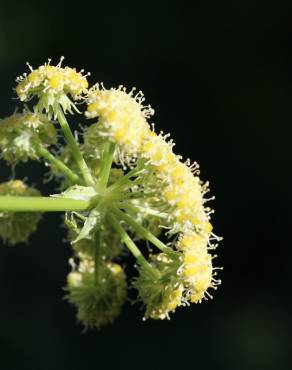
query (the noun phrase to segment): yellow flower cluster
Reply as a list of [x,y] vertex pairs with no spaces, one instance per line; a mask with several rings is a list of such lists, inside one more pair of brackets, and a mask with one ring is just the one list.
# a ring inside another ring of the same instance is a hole
[[108,90],[98,84],[89,90],[87,101],[88,105],[86,115],[89,119],[99,117],[98,127],[97,125],[99,135],[108,138],[120,146],[124,150],[134,156],[141,146],[145,135],[149,129],[146,119],[152,115],[153,111],[150,106],[143,106],[144,99],[142,91],[135,94],[135,88],[127,93],[124,87],[120,86],[116,89],[112,88]]
[[17,78],[18,86],[16,87],[16,91],[21,101],[25,101],[33,95],[41,88],[43,92],[47,92],[51,94],[59,94],[61,91],[71,95],[74,100],[78,99],[86,91],[88,84],[86,77],[82,75],[83,70],[79,73],[75,68],[66,67],[61,69],[61,63],[64,58],[61,58],[60,63],[56,66],[51,66],[49,61],[35,70],[31,67],[30,68],[31,72],[27,75],[25,74]]
[[210,253],[208,253],[208,239],[195,233],[186,233],[179,240],[176,247],[183,253],[183,261],[182,276],[185,282],[187,293],[187,298],[193,303],[201,302],[202,298],[206,298],[207,289],[211,287],[216,289],[216,285],[220,284],[220,280],[215,280],[213,276],[212,257]]
[[100,117],[97,126],[99,136],[107,136],[118,145],[122,147],[131,155],[144,158],[147,164],[152,167],[161,187],[161,198],[171,211],[171,233],[180,233],[179,241],[175,247],[182,252],[183,258],[181,273],[183,282],[177,289],[171,289],[157,308],[147,314],[153,318],[166,318],[168,312],[172,311],[184,301],[199,302],[206,296],[207,289],[218,284],[213,278],[212,256],[208,252],[209,239],[212,232],[212,226],[209,220],[210,209],[204,207],[205,200],[204,196],[208,191],[208,184],[203,185],[198,175],[198,164],[183,163],[180,156],[174,154],[173,149],[174,143],[168,139],[168,135],[156,134],[150,127],[146,119],[153,113],[152,108],[142,106],[144,99],[142,94],[134,96],[132,90],[129,94],[122,86],[117,89],[106,90],[103,86],[96,85],[89,93],[88,100],[87,117],[91,118]]
[[204,201],[203,196],[206,190],[201,184],[199,177],[194,175],[197,170],[197,166],[191,167],[186,164],[181,162],[181,157],[174,154],[172,150],[173,145],[172,141],[168,142],[166,140],[167,136],[157,135],[152,130],[145,136],[141,151],[141,155],[149,160],[149,161],[155,168],[158,177],[167,184],[163,191],[163,196],[166,202],[173,207],[173,218],[178,227],[178,231],[182,231],[186,229],[194,228],[201,232],[211,233],[211,226],[208,221],[208,216],[204,208]]
[[16,79],[18,84],[15,90],[21,101],[28,101],[32,96],[37,96],[41,99],[35,108],[39,111],[45,110],[49,113],[55,113],[56,105],[60,104],[66,113],[67,110],[71,111],[72,107],[77,110],[74,104],[70,100],[68,95],[75,101],[80,99],[82,95],[87,92],[88,84],[86,77],[86,75],[83,75],[83,71],[77,72],[75,68],[66,67],[62,68],[61,64],[64,58],[62,57],[58,65],[54,66],[50,65],[50,59],[43,65],[34,70],[29,64],[30,74],[24,74]]
[[158,319],[162,320],[166,318],[169,318],[169,313],[175,311],[176,308],[182,304],[182,303],[184,288],[183,284],[179,284],[175,289],[172,289],[166,288],[164,293],[162,302],[154,308],[151,312],[150,317],[153,319]]

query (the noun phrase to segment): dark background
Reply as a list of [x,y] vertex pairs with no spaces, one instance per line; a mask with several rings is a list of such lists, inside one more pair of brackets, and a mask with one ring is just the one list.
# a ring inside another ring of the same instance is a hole
[[[25,71],[27,59],[35,68],[51,57],[55,63],[64,54],[66,64],[91,71],[90,82],[103,81],[107,87],[121,85],[141,87],[156,113],[153,119],[157,128],[171,133],[176,143],[176,152],[200,162],[201,177],[210,181],[212,193],[217,196],[212,205],[216,212],[213,218],[216,233],[225,237],[218,250],[217,264],[225,267],[221,275],[223,283],[212,301],[178,310],[169,322],[143,321],[139,307],[126,304],[122,314],[115,324],[100,331],[92,331],[82,334],[82,327],[75,324],[75,312],[62,298],[70,250],[62,241],[66,232],[59,228],[60,215],[48,214],[44,217],[36,234],[32,236],[28,246],[22,245],[11,248],[0,244],[0,368],[22,370],[128,369],[267,370],[284,370],[292,368],[289,350],[291,346],[291,297],[290,290],[291,242],[291,205],[292,35],[292,2],[266,1],[135,1],[55,2],[18,2],[11,0],[0,4],[0,117],[11,114],[18,102],[12,99],[15,77]],[[34,163],[17,168],[18,177],[28,176],[47,195],[54,190],[55,183],[42,184],[43,166]],[[1,162],[0,181],[6,180],[11,173]]]

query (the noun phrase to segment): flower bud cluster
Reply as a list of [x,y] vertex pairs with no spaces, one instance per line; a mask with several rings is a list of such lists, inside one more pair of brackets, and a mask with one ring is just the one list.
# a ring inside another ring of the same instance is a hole
[[212,264],[212,257],[208,250],[208,239],[198,234],[189,232],[191,233],[184,234],[179,240],[176,246],[181,252],[183,256],[182,275],[186,289],[186,297],[193,303],[201,302],[203,298],[206,298],[211,295],[206,291],[210,288],[216,289],[217,285],[220,285],[220,280],[216,280],[213,275],[214,275]]
[[95,118],[99,117],[98,123],[90,127],[89,133],[85,135],[85,139],[90,145],[90,137],[95,137],[95,147],[97,137],[106,138],[117,144],[123,152],[127,155],[135,156],[139,150],[145,135],[148,130],[148,125],[146,118],[150,117],[154,112],[150,106],[144,106],[143,103],[145,99],[141,90],[136,94],[134,89],[127,93],[125,87],[120,86],[116,89],[112,88],[108,90],[98,84],[89,90],[87,98],[88,107],[85,115],[89,118]]
[[156,255],[150,255],[149,262],[153,269],[159,273],[157,277],[152,274],[142,266],[139,266],[139,276],[134,282],[134,286],[138,291],[140,300],[144,303],[146,307],[144,319],[150,318],[155,319],[162,319],[169,318],[169,313],[173,312],[178,307],[184,304],[184,296],[183,298],[184,288],[181,278],[179,274],[179,269],[181,265],[181,256],[177,253],[172,253],[172,255],[167,255],[163,253],[160,253]]
[[86,258],[82,258],[78,266],[74,266],[73,270],[67,277],[66,297],[70,303],[76,306],[77,310],[77,319],[88,328],[100,328],[105,325],[113,322],[119,314],[126,297],[126,278],[122,268],[119,264],[103,261],[100,267],[100,275],[98,284],[96,284],[95,275],[94,264],[92,260]]
[[[13,245],[17,243],[26,242],[31,234],[36,231],[37,225],[41,218],[41,214],[36,212],[32,213],[26,212],[20,212],[16,213],[5,211],[0,211],[0,236],[4,241],[11,245]],[[0,183],[0,195],[19,196],[39,196],[40,192],[34,188],[28,187],[25,183],[20,180],[12,180],[4,183]]]
[[38,150],[40,146],[45,147],[56,143],[57,139],[57,135],[56,130],[52,122],[43,114],[33,113],[26,110],[22,113],[16,113],[4,119],[0,120],[0,156],[9,163],[13,165],[21,161],[25,162],[29,159],[35,160],[39,158]]

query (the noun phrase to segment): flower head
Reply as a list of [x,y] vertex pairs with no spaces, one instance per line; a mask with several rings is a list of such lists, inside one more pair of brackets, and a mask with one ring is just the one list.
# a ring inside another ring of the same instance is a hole
[[141,156],[146,159],[148,164],[152,166],[154,170],[154,176],[156,176],[159,185],[162,181],[164,185],[162,189],[161,196],[162,201],[169,205],[171,209],[173,224],[173,230],[176,232],[191,228],[192,229],[196,228],[201,231],[208,222],[209,217],[204,206],[204,194],[208,191],[207,186],[204,186],[198,176],[198,168],[197,164],[190,165],[188,161],[185,163],[181,161],[181,157],[174,154],[173,149],[174,144],[173,141],[167,141],[168,135],[158,135],[153,131],[148,131],[144,138],[143,144],[140,149]]
[[[145,135],[149,127],[146,119],[150,117],[154,112],[150,106],[144,106],[143,103],[145,99],[141,91],[135,94],[135,88],[128,92],[122,85],[117,88],[106,89],[101,85],[98,84],[89,90],[87,101],[88,105],[86,115],[89,118],[99,118],[98,123],[90,128],[91,132],[94,128],[95,138],[100,137],[106,138],[117,144],[122,150],[134,157],[141,145]],[[85,133],[85,141],[87,136]]]
[[47,147],[48,146],[56,143],[57,137],[56,129],[51,121],[43,114],[33,113],[26,110],[22,113],[16,113],[0,121],[0,156],[11,164],[15,164],[20,161],[25,162],[29,159],[38,159],[39,157],[38,150],[39,146]]
[[179,274],[179,270],[181,266],[181,258],[179,253],[169,256],[163,253],[150,256],[150,264],[154,270],[158,271],[160,276],[157,278],[148,272],[150,271],[142,266],[139,266],[139,277],[135,280],[134,285],[137,289],[139,294],[139,298],[146,306],[145,318],[162,319],[169,318],[169,313],[173,312],[179,306],[183,304],[183,294],[184,288]]
[[17,78],[17,83],[16,92],[21,101],[27,101],[36,95],[39,100],[34,109],[39,112],[46,111],[51,116],[56,116],[56,112],[59,105],[62,107],[65,113],[68,111],[72,113],[72,109],[77,110],[74,101],[80,100],[83,94],[87,92],[88,84],[86,77],[86,75],[83,75],[83,71],[77,72],[75,68],[65,67],[60,67],[64,58],[62,57],[58,65],[54,67],[50,65],[50,59],[43,65],[34,70],[30,65],[30,73]]
[[[211,217],[212,210],[206,206],[206,194],[209,190],[208,183],[201,182],[198,165],[182,158],[174,150],[174,143],[169,134],[157,133],[148,121],[154,112],[152,108],[144,105],[145,99],[142,92],[135,93],[135,88],[129,91],[123,86],[107,89],[101,83],[89,88],[83,71],[61,66],[62,58],[57,66],[51,66],[49,61],[36,69],[29,66],[31,72],[18,78],[16,91],[21,101],[27,101],[35,97],[38,101],[34,107],[35,113],[24,111],[0,121],[0,144],[1,156],[11,164],[41,157],[51,163],[51,173],[57,179],[61,179],[61,193],[53,195],[55,200],[43,199],[42,206],[48,210],[61,209],[65,211],[65,224],[68,229],[68,238],[73,250],[73,258],[78,260],[77,265],[71,258],[72,272],[68,275],[66,291],[68,301],[77,307],[77,319],[87,327],[100,327],[113,321],[119,314],[126,295],[126,278],[122,267],[111,260],[123,257],[125,246],[137,260],[138,276],[131,282],[138,292],[138,298],[145,306],[145,318],[167,319],[178,307],[200,302],[210,296],[209,289],[216,288],[220,281],[215,279],[212,250],[217,246],[212,243],[219,238],[212,232]],[[25,240],[34,229],[39,218],[39,214],[0,212],[0,236],[11,243]],[[82,99],[87,103],[86,117],[96,121],[83,130],[81,139],[71,131],[64,113],[78,111],[75,104]],[[0,194],[31,196],[39,194],[18,180],[0,184]],[[56,131],[50,117],[57,118],[66,142],[66,146],[58,145],[58,153],[51,153],[46,147],[56,143]],[[146,241],[146,250],[140,250],[136,242]],[[30,210],[30,200],[21,199],[22,206],[26,201]],[[5,204],[15,204],[11,199]]]
[[101,273],[100,280],[97,285],[95,281],[93,260],[88,259],[81,260],[77,271],[72,271],[68,276],[66,289],[68,293],[66,297],[70,303],[74,304],[77,308],[77,318],[87,328],[99,328],[109,323],[113,322],[115,318],[119,315],[121,307],[126,297],[126,284],[125,275],[120,265],[109,262],[103,262],[101,266]]
[[[3,240],[9,244],[13,245],[22,242],[26,242],[28,238],[36,229],[37,225],[41,218],[41,214],[36,212],[22,212],[12,213],[14,212],[0,211],[0,235]],[[12,180],[14,181],[5,182],[0,184],[0,195],[15,196],[38,196],[40,195],[39,191],[31,187],[29,187],[20,180]]]

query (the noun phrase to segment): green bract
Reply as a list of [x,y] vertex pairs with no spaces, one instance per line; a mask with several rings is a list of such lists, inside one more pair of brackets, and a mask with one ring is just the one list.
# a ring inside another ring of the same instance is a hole
[[[94,258],[95,254],[96,246],[94,236],[92,232],[94,229],[94,227],[89,227],[84,231],[84,226],[89,218],[79,213],[75,212],[71,212],[66,214],[65,223],[68,229],[68,239],[70,242],[73,249],[77,254],[80,253],[89,257]],[[120,239],[114,231],[110,223],[104,223],[101,227],[101,244],[100,246],[102,255],[107,258],[111,258],[116,257],[122,253],[122,247]],[[83,233],[81,232],[83,229]]]

